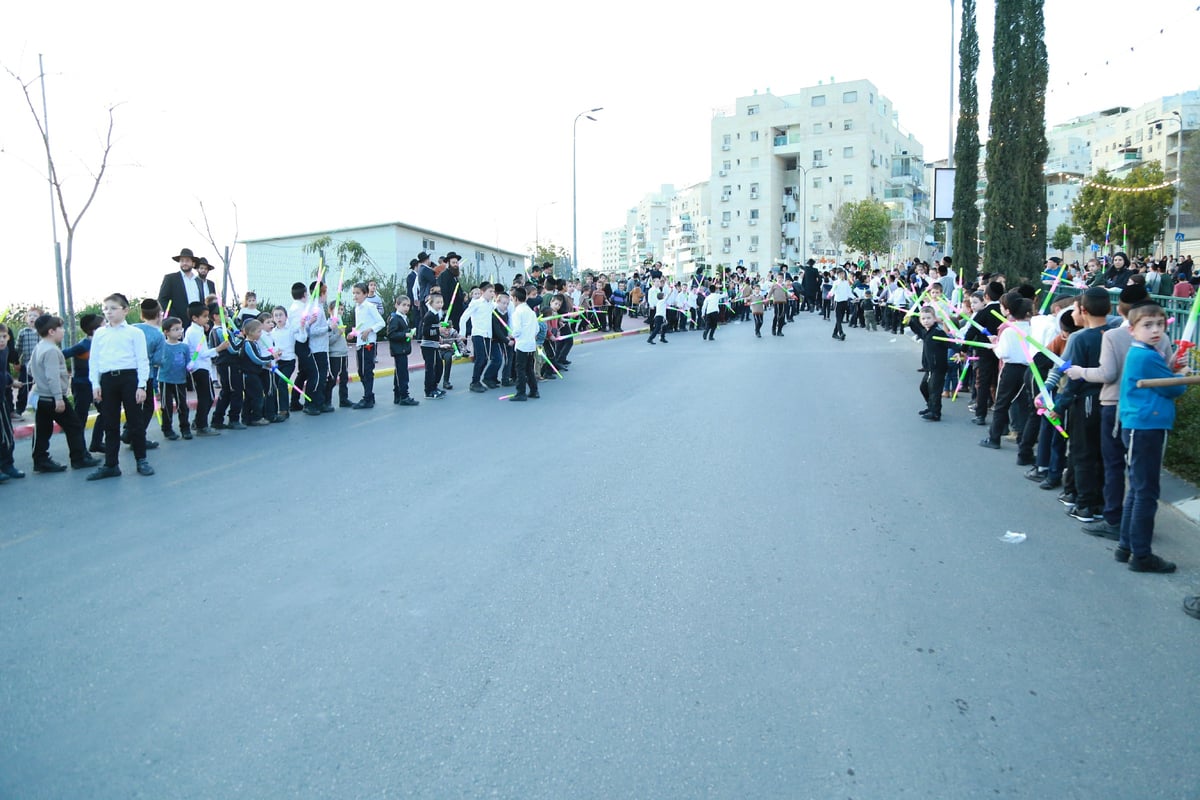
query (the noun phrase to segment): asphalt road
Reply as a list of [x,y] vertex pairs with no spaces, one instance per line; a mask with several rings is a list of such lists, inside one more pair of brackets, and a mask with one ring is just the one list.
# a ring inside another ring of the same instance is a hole
[[[981,449],[962,400],[936,425],[917,419],[918,345],[877,331],[831,341],[827,324],[805,314],[781,339],[728,325],[712,344],[691,333],[651,348],[638,336],[576,348],[568,380],[543,385],[543,400],[517,405],[467,393],[464,367],[449,398],[412,408],[384,405],[190,442],[167,443],[151,456],[158,475],[140,479],[127,455],[122,479],[88,484],[80,473],[31,477],[0,488],[0,797],[7,798],[1147,798],[1195,798],[1200,792],[1200,625],[1178,609],[1182,596],[1200,589],[1200,535],[1171,510],[1160,511],[1156,550],[1181,564],[1176,576],[1133,575],[1112,560],[1110,543],[1082,534],[1051,495],[1023,479],[1010,444],[1001,454]],[[1009,530],[1028,534],[1019,545],[999,540]]]

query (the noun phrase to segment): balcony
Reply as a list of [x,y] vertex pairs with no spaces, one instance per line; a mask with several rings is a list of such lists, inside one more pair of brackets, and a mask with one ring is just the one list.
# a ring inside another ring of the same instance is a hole
[[731,196],[730,194],[722,194],[720,198],[721,202],[727,202],[730,200]]
[[722,248],[722,253],[727,254],[731,253],[731,248],[727,246]]

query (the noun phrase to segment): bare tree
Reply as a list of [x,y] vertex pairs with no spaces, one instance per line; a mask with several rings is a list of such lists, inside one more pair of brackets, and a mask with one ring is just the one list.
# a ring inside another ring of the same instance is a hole
[[[200,230],[194,221],[191,222],[192,226],[200,235],[204,236],[213,249],[222,257],[223,267],[221,293],[221,301],[222,305],[226,304],[228,290],[231,286],[230,268],[232,248],[237,244],[240,228],[236,203],[232,203],[235,229],[232,241],[232,245],[218,246],[211,230],[211,226],[202,200],[198,200],[204,223],[204,230]],[[236,287],[234,293],[236,297]]]
[[66,251],[63,263],[63,274],[66,293],[64,315],[68,322],[68,342],[74,339],[75,319],[71,273],[74,237],[82,218],[92,204],[107,168],[113,141],[115,103],[107,107],[108,125],[104,140],[99,169],[93,172],[89,169],[93,182],[86,200],[73,219],[68,211],[63,191],[63,181],[60,177],[51,149],[46,121],[37,111],[30,93],[30,88],[36,81],[45,79],[42,72],[35,80],[26,81],[11,69],[6,67],[6,71],[20,86],[39,131],[48,160],[49,181],[66,230]]

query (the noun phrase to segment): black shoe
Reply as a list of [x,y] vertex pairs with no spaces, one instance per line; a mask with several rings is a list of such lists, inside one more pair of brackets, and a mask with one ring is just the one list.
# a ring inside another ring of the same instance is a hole
[[355,408],[356,404],[348,400],[339,400],[339,407],[346,408]]
[[997,450],[1001,449],[1000,443],[989,438],[986,438],[979,441],[979,446],[986,448]]
[[1200,619],[1200,596],[1190,596],[1184,598],[1183,605],[1183,609],[1185,613],[1194,618]]
[[1024,474],[1025,479],[1040,483],[1047,479],[1047,470],[1034,466]]
[[407,398],[402,398],[399,402],[400,405],[405,406],[419,406],[420,402],[410,397],[405,397]]
[[105,450],[104,446],[98,445],[93,445],[89,447],[89,452],[103,454]]
[[1130,549],[1119,546],[1113,550],[1114,559],[1119,563],[1128,563],[1132,555]]
[[11,479],[21,479],[25,477],[25,473],[17,468],[13,465],[10,465],[6,467],[0,468],[0,472],[1,472]]
[[506,387],[510,387],[514,385],[514,380],[506,378],[500,381],[500,385]]
[[288,418],[286,415],[278,414],[267,419],[271,423],[279,423],[286,422]]
[[269,419],[261,418],[247,423],[247,427],[258,427],[269,426],[271,423]]
[[1057,500],[1065,506],[1073,506],[1076,502],[1078,496],[1074,493],[1070,493],[1065,491],[1059,495],[1058,494]]
[[486,393],[487,389],[483,385],[479,383],[472,383],[469,388],[470,391],[474,393]]
[[1156,573],[1162,574],[1171,573],[1176,572],[1176,564],[1165,560],[1155,554],[1151,554],[1143,557],[1131,556],[1128,569],[1135,572]]
[[1099,520],[1087,523],[1082,526],[1082,531],[1091,535],[1115,541],[1120,541],[1120,526],[1110,524],[1101,517]]
[[1103,520],[1102,516],[1097,515],[1094,510],[1084,507],[1076,506],[1068,510],[1068,515],[1075,519],[1085,523],[1089,523]]
[[131,444],[131,437],[130,433],[126,430],[121,433],[120,439],[123,444]]
[[121,476],[121,471],[119,467],[113,466],[103,466],[88,475],[87,480],[93,481],[117,477]]
[[80,469],[98,467],[101,463],[101,461],[91,456],[87,456],[77,460],[73,460],[71,466],[75,469]]
[[219,421],[211,423],[211,428],[217,430],[224,430],[229,427],[222,421]]
[[975,417],[972,419],[972,423],[979,426],[983,426],[987,425],[986,418],[980,417]]
[[648,343],[652,345],[654,345],[657,343],[652,339],[648,339],[647,342]]
[[1035,459],[1030,456],[1024,456],[1018,455],[1017,460],[1017,466],[1030,466],[1035,464]]
[[155,474],[154,470],[146,459],[137,460],[137,465],[136,470],[139,475],[146,476],[151,476]]
[[159,442],[147,439],[145,442],[145,448],[148,450],[156,449],[160,446]]
[[660,336],[660,342],[663,343],[668,343],[668,340],[665,338],[661,338]]
[[[499,381],[491,380],[484,380],[483,385],[489,389],[494,389],[498,388],[502,385]],[[563,362],[566,363],[571,363],[569,362]]]
[[355,410],[361,410],[374,408],[374,402],[372,401],[362,400],[350,406]]
[[186,430],[182,432],[182,438],[185,440],[193,440],[193,435],[190,431]]
[[36,473],[57,473],[66,471],[67,467],[51,459],[34,463],[33,470]]
[[516,394],[509,398],[508,397],[509,402],[523,402],[527,401],[526,395],[520,394]]
[[531,393],[526,396],[530,399],[540,399],[540,393]]
[[1039,485],[1039,488],[1046,490],[1051,490],[1059,488],[1062,486],[1062,480],[1057,477],[1051,477],[1047,476]]
[[930,414],[930,410],[928,408],[922,409],[918,412],[920,417],[924,417],[928,416]]
[[178,434],[173,431],[164,431],[163,434],[164,438],[171,441],[175,441],[180,438],[179,434]]
[[303,413],[309,416],[320,416],[321,412],[320,408],[316,407],[304,407],[302,413]]
[[450,391],[454,389],[453,385],[448,382],[443,382],[442,387],[443,391]]
[[332,404],[326,404],[319,407],[320,413],[334,413],[336,409]]
[[194,431],[196,436],[207,437],[214,437],[222,435],[218,432],[210,427],[205,427],[203,428],[198,428]]
[[[570,360],[564,359],[561,362],[560,366],[563,365],[570,365],[572,362]],[[485,380],[485,384],[487,383]]]

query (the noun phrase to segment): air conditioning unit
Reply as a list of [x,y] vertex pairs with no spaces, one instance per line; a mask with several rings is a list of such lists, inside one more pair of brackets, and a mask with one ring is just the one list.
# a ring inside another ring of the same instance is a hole
[[718,173],[720,177],[724,177],[728,175],[728,170],[721,169]]
[[756,245],[750,245],[747,249],[751,252],[756,252],[758,248],[757,247]]
[[723,151],[727,151],[731,150],[731,145],[729,144],[723,144],[721,148]]
[[721,223],[721,227],[729,227],[731,223],[727,220],[723,220]]
[[759,193],[755,191],[751,191],[749,197],[750,195],[750,199],[758,199],[759,197]]
[[729,247],[724,247],[722,250],[723,253],[727,254],[731,252],[731,248]]
[[748,220],[748,221],[750,225],[757,225],[758,221],[756,218],[752,218]]

